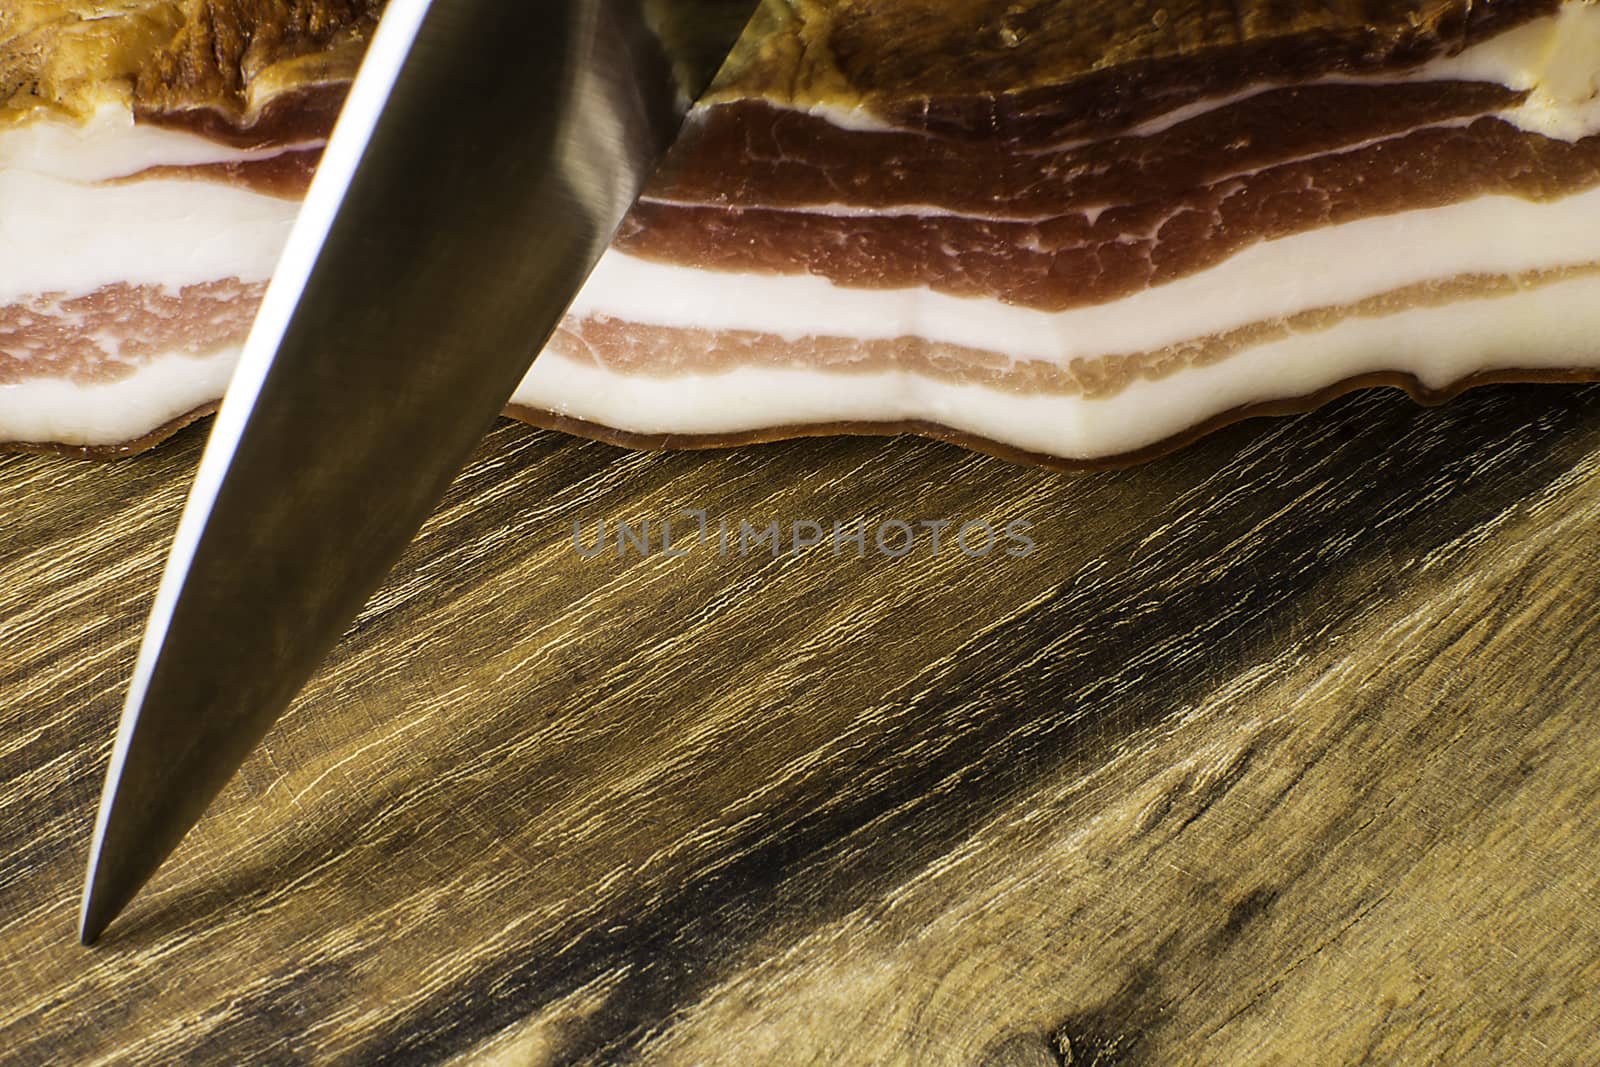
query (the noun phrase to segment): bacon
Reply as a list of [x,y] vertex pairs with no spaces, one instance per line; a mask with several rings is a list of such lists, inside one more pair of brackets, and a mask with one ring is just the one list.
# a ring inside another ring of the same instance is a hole
[[[771,0],[763,9],[508,409],[520,419],[641,445],[726,443],[834,429],[924,432],[1014,456],[1079,467],[1146,455],[1242,413],[1309,406],[1353,384],[1397,383],[1431,399],[1484,379],[1600,377],[1600,151],[1600,9],[1574,0],[1332,0],[1314,7],[1263,0],[1199,0],[1161,18],[1114,0],[952,0],[932,7],[899,0]],[[0,232],[33,234],[37,270],[0,269],[0,441],[119,448],[214,402],[379,9],[378,0],[146,0],[122,47],[27,72],[15,15],[0,17],[0,81],[31,88],[0,102]],[[9,188],[83,212],[103,204],[105,237],[5,226]],[[72,24],[65,0],[31,0],[31,39],[106,41],[105,27]],[[133,257],[120,228],[168,211],[171,236]],[[52,156],[51,128],[91,130]],[[236,250],[197,262],[183,242]]]

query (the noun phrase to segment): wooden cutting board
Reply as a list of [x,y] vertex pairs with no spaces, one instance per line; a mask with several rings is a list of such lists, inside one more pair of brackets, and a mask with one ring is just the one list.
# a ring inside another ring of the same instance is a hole
[[[1355,396],[1311,416],[1239,426],[1161,463],[1080,478],[1038,471],[914,439],[805,441],[710,454],[637,454],[502,423],[322,673],[135,905],[93,951],[74,941],[86,846],[123,689],[204,430],[192,430],[151,455],[105,464],[42,456],[0,456],[0,1060],[10,1063],[1086,1064],[1600,1061],[1600,714],[1600,388],[1487,388],[1433,411],[1386,392]],[[861,517],[867,544],[721,552],[716,524],[831,523]],[[585,558],[598,522],[673,519],[677,539],[697,526],[681,509],[706,512],[711,543]],[[965,554],[949,540],[961,523],[1026,521],[1031,553]],[[880,554],[870,530],[948,519],[937,557],[924,526],[907,556]]]

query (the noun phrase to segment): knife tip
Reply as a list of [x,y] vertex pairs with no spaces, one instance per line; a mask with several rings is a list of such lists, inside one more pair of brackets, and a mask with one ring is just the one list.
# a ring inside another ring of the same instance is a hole
[[85,946],[92,946],[108,926],[113,916],[106,914],[106,910],[91,892],[86,892],[79,920],[78,933],[80,943]]
[[86,946],[92,946],[121,913],[143,885],[146,872],[128,862],[130,857],[113,842],[108,842],[105,828],[97,828],[89,859],[83,888],[78,927],[79,941]]
[[100,857],[98,846],[91,857],[82,897],[78,927],[79,941],[85,946],[93,945],[121,910],[121,906],[111,900],[111,895],[104,883],[99,861]]

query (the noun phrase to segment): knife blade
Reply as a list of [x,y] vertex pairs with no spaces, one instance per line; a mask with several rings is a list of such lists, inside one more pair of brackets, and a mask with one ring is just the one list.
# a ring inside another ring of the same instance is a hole
[[195,478],[147,625],[110,759],[89,857],[79,931],[91,944],[173,850],[318,666],[429,515],[530,366],[756,5],[751,0],[391,0],[370,44],[240,358]]

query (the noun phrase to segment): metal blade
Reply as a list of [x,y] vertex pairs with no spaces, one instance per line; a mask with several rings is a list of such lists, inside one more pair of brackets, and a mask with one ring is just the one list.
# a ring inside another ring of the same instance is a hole
[[170,853],[319,664],[407,545],[511,394],[592,268],[639,189],[752,11],[755,0],[391,0],[288,242],[213,429],[146,630],[108,771],[88,868],[79,936],[90,944]]

